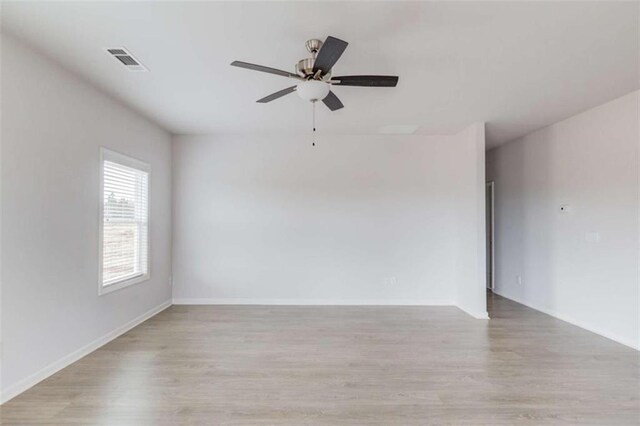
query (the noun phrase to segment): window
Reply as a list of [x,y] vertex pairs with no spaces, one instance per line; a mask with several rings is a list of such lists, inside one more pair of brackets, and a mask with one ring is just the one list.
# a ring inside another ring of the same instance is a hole
[[107,293],[148,279],[150,275],[149,264],[149,182],[150,165],[106,149],[101,149],[101,179],[100,240],[99,294]]

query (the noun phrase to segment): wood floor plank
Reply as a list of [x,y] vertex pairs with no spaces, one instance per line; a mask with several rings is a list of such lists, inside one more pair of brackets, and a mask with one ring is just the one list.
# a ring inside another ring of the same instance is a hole
[[640,361],[638,352],[498,296],[489,295],[490,321],[476,321],[454,307],[244,306],[173,306],[0,407],[1,424],[156,425],[410,425],[453,424],[460,425],[565,424],[622,425],[640,424]]

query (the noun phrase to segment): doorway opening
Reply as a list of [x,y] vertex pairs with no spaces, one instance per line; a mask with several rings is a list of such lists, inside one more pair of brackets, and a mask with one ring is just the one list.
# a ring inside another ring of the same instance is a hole
[[488,291],[493,291],[494,287],[494,271],[495,267],[494,252],[494,193],[495,195],[494,186],[494,181],[486,182],[486,189],[485,193],[486,199],[486,272],[486,286]]

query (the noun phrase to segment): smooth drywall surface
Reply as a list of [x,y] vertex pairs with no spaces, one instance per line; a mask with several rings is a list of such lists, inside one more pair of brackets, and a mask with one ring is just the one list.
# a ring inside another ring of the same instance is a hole
[[[463,146],[464,152],[459,153],[460,158],[474,158],[478,160],[467,165],[463,168],[456,168],[460,193],[456,205],[456,212],[459,224],[456,228],[458,261],[456,264],[457,282],[456,299],[458,307],[477,318],[488,318],[486,307],[486,264],[485,179],[485,134],[484,123],[472,125],[458,136],[465,142]],[[478,286],[478,282],[483,282],[482,286]]]
[[496,292],[500,294],[628,345],[639,347],[638,206],[639,94],[635,92],[536,132],[488,153],[487,178],[495,181],[495,236]]
[[[0,404],[3,401],[2,396],[2,363],[3,355],[1,349],[3,345],[2,332],[2,316],[1,312],[2,306],[2,275],[2,223],[3,225],[2,216],[2,174],[2,132],[0,131]],[[2,64],[3,60],[2,53],[2,33],[0,33],[0,73],[2,70]],[[0,129],[2,128],[2,102],[0,101]],[[2,85],[0,81],[0,100],[2,100]]]
[[[4,398],[13,395],[61,360],[118,329],[171,298],[170,278],[171,234],[171,139],[168,133],[115,102],[18,42],[4,35],[2,41],[2,211],[2,390]],[[98,227],[100,146],[132,156],[151,164],[151,280],[103,296],[98,296]],[[134,80],[141,74],[130,74]]]
[[[173,143],[174,227],[173,249],[174,303],[358,304],[456,304],[459,267],[473,269],[477,260],[467,254],[476,250],[476,216],[458,214],[461,208],[475,209],[477,183],[477,164],[476,138],[467,131],[452,136],[319,136],[316,147],[311,146],[311,137],[187,136],[175,138]],[[472,235],[462,236],[460,229],[472,230]],[[472,312],[486,310],[473,306]]]

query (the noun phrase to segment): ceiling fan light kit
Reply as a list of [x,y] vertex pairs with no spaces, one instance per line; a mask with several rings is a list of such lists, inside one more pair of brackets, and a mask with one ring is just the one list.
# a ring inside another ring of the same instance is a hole
[[329,93],[330,89],[330,84],[323,81],[313,80],[308,80],[297,84],[296,91],[298,96],[304,100],[314,102],[325,99]]

